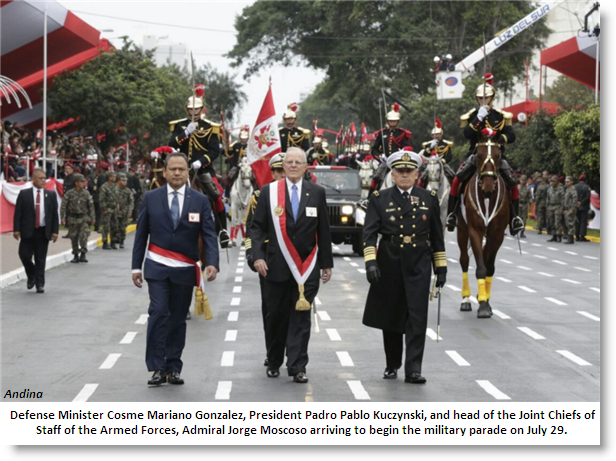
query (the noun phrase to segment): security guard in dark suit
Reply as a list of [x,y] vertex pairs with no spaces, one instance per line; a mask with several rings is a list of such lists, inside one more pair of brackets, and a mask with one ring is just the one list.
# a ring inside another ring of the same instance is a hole
[[[254,266],[254,261],[252,247],[251,228],[252,220],[260,195],[260,190],[255,190],[252,195],[249,204],[246,219],[246,236],[245,243],[246,259],[249,266],[253,272],[257,272]],[[281,154],[276,154],[269,160],[269,164],[271,171],[273,181],[277,181],[284,178],[283,160]],[[262,304],[261,305],[264,329],[265,332],[267,310],[265,292],[265,278],[259,274],[259,278]],[[265,335],[266,347],[266,352],[268,347],[268,339]],[[267,239],[262,253],[266,253]],[[264,366],[268,365],[267,357],[264,362]]]
[[[422,162],[421,156],[409,150],[403,150],[391,155],[387,162],[396,186],[380,191],[375,191],[369,201],[363,235],[366,272],[370,287],[363,317],[363,324],[370,327],[382,329],[386,359],[385,379],[395,379],[402,364],[403,340],[404,334],[406,347],[405,370],[405,382],[421,384],[427,381],[421,374],[427,322],[432,266],[436,275],[436,286],[441,287],[445,285],[447,272],[445,249],[438,199],[435,193],[415,186],[418,175],[418,169]],[[378,234],[383,234],[376,253]]]
[[296,112],[298,108],[297,104],[293,103],[288,105],[287,110],[283,115],[283,121],[285,126],[279,129],[280,141],[283,154],[291,147],[298,147],[307,152],[310,147],[310,130],[305,129],[296,126],[297,115]]

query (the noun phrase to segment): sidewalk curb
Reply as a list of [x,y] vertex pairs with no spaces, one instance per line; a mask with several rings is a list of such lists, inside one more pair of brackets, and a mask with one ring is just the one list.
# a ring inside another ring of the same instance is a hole
[[[24,267],[14,270],[5,274],[0,275],[0,288],[4,288],[20,281],[27,279]],[[72,250],[67,250],[58,254],[46,257],[46,271],[68,262],[73,258]],[[96,249],[102,246],[102,238],[98,237],[97,239],[88,241],[87,247],[89,251]],[[136,224],[132,224],[126,227],[127,234],[136,230]]]
[[[600,243],[600,237],[588,236],[587,234],[586,238],[590,241],[596,243]],[[535,231],[538,230],[531,226],[526,226],[525,229],[531,231]],[[548,234],[547,234],[545,235],[550,235]]]

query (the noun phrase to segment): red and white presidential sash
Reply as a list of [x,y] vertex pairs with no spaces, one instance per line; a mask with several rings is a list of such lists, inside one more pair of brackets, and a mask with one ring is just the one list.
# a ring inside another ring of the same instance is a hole
[[269,184],[270,190],[270,203],[271,213],[278,242],[284,257],[298,285],[303,285],[313,270],[317,259],[318,246],[316,245],[305,261],[302,260],[287,233],[287,221],[285,209],[287,189],[286,184],[286,180],[284,179]]
[[200,261],[195,261],[185,255],[175,252],[167,250],[150,243],[146,253],[146,258],[169,267],[195,267],[196,271],[196,286],[200,288],[205,293],[205,281],[202,275],[201,265]]

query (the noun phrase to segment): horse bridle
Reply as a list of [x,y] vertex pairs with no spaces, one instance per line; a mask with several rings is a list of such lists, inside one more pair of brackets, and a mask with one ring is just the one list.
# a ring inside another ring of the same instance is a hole
[[[492,146],[498,146],[497,143],[492,142],[492,140],[488,140],[487,142],[482,142],[477,144],[477,146],[486,146],[488,149],[486,158],[483,162],[479,170],[480,172],[480,178],[485,176],[489,176],[497,178],[499,176],[498,172],[498,168],[492,156]],[[495,171],[485,171],[485,169],[490,162],[493,166]]]

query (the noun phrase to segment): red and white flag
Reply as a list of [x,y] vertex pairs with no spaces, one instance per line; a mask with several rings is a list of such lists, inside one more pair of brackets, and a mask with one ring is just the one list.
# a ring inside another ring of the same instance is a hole
[[256,180],[260,188],[264,185],[270,183],[272,179],[268,161],[271,157],[281,152],[281,147],[271,87],[270,86],[267,93],[260,112],[249,139],[247,149],[247,159],[252,168]]
[[362,143],[367,141],[368,140],[368,136],[367,129],[365,123],[362,122],[361,129],[361,141]]

